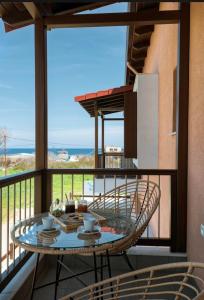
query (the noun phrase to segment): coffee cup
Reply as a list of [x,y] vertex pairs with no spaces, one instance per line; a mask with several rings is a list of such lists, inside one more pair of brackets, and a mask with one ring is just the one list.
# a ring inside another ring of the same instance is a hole
[[42,220],[43,225],[44,229],[51,229],[53,225],[54,221],[54,220],[55,219],[50,216],[46,216],[48,217],[43,217]]
[[85,231],[90,231],[91,233],[94,229],[94,227],[96,223],[96,219],[93,217],[85,217],[83,223],[84,221],[84,227]]

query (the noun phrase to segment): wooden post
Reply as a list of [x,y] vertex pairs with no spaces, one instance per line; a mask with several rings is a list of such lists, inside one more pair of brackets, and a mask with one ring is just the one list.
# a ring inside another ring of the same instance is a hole
[[124,154],[125,158],[137,158],[137,93],[135,92],[129,92],[124,95],[124,146]]
[[177,245],[176,250],[182,252],[186,252],[187,224],[187,184],[188,162],[188,118],[189,96],[189,56],[190,34],[190,3],[180,3],[180,22],[178,30],[178,56],[177,79],[177,124],[176,128],[177,140],[177,167],[178,171],[177,182],[177,230],[172,234],[176,234],[177,238]]
[[97,104],[95,104],[95,168],[98,168],[98,113]]
[[102,167],[105,168],[105,151],[104,146],[105,148],[104,141],[104,117],[105,116],[101,115],[102,125],[102,134],[101,139],[102,137],[102,144],[101,142],[102,147],[101,145],[102,149]]
[[[36,169],[43,169],[41,180],[38,178],[36,178],[35,185],[35,199],[36,207],[42,211],[46,211],[46,193],[47,195],[46,186],[46,180],[47,158],[47,151],[48,147],[47,134],[47,33],[46,28],[41,19],[35,21],[35,127],[36,143],[35,147],[36,153]],[[38,205],[40,201],[41,205]]]

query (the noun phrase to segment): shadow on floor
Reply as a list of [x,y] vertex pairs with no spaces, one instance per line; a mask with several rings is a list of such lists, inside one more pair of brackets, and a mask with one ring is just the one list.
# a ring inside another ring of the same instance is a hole
[[[181,261],[186,261],[185,257],[156,256],[144,255],[129,255],[131,262],[135,269],[139,269],[144,268],[149,266]],[[92,257],[86,257],[73,255],[69,255],[64,258],[64,262],[75,272],[81,272],[90,267],[86,264],[93,265]],[[46,259],[46,269],[39,277],[36,286],[41,285],[49,282],[55,280],[56,266],[56,257],[52,256],[48,256]],[[58,289],[57,298],[64,296],[83,287],[81,283],[75,279],[69,279],[60,283]],[[128,266],[123,257],[111,257],[111,262],[112,276],[122,274],[130,271]],[[34,296],[34,300],[50,300],[54,299],[54,285],[35,291]],[[94,283],[94,273],[92,272],[79,277],[88,285]],[[68,274],[66,270],[62,268],[61,273],[61,278],[71,275],[70,273]],[[104,278],[108,278],[108,274],[107,269],[104,269]],[[98,277],[100,281],[100,272],[98,272]],[[98,260],[98,266],[99,264],[99,258]]]

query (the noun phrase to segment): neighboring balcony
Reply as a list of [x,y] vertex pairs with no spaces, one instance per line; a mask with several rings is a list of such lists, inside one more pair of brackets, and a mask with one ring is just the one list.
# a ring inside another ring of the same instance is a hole
[[126,158],[124,155],[124,153],[120,153],[112,152],[114,153],[109,153],[99,154],[98,157],[98,168],[111,168],[128,169],[132,169],[136,168],[136,166],[134,162],[134,159],[130,158]]

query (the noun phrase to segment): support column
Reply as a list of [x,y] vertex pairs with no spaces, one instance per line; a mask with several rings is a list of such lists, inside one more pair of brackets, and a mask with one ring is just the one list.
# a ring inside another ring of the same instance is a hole
[[47,165],[47,152],[48,148],[47,129],[47,118],[48,120],[47,111],[47,33],[46,28],[43,24],[42,20],[38,19],[35,23],[35,130],[36,142],[35,146],[36,160],[36,169],[43,169],[41,180],[36,178],[35,191],[35,196],[36,212],[43,211],[47,209],[46,201],[47,189],[46,173]]
[[98,168],[98,113],[97,104],[95,104],[95,168]]
[[176,236],[175,243],[176,241],[176,250],[182,252],[186,252],[187,224],[187,185],[188,163],[188,119],[189,97],[189,57],[190,35],[190,3],[180,3],[180,22],[178,32],[178,55],[177,78],[177,124],[176,128],[177,140],[177,167],[178,171],[177,182],[177,227],[177,232],[173,232]]
[[104,146],[105,148],[104,141],[104,131],[105,133],[104,128],[104,117],[105,116],[101,115],[102,127],[102,134],[101,139],[102,137],[102,144],[101,142],[102,148],[102,167],[105,168],[105,151]]

